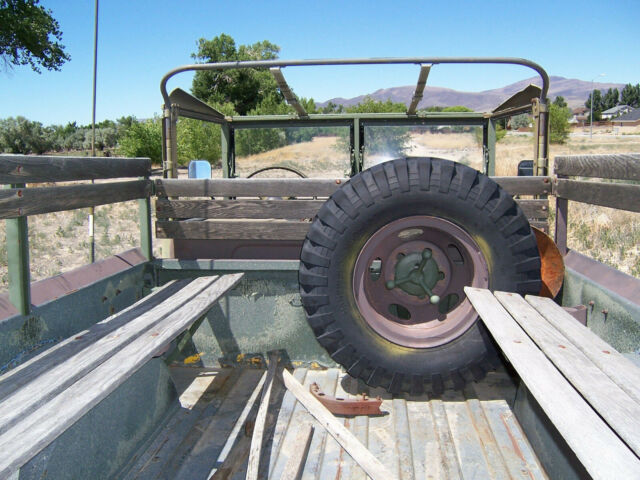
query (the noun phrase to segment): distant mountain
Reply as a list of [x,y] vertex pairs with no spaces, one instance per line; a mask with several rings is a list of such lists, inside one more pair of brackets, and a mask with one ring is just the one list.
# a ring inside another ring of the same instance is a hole
[[[532,83],[541,86],[540,77],[533,77],[500,88],[478,92],[464,92],[446,88],[433,86],[427,86],[418,108],[425,108],[431,106],[449,106],[462,105],[479,112],[491,111],[512,95]],[[592,86],[592,82],[555,76],[550,76],[550,82],[549,97],[552,101],[556,96],[563,96],[571,108],[583,106],[590,93]],[[410,85],[377,90],[370,94],[373,99],[385,101],[390,98],[393,102],[401,102],[409,105],[416,85]],[[336,98],[317,104],[324,107],[329,102],[350,106],[360,103],[367,95],[362,95],[352,98]],[[610,88],[617,88],[621,91],[625,84],[593,82],[593,88],[606,91]]]

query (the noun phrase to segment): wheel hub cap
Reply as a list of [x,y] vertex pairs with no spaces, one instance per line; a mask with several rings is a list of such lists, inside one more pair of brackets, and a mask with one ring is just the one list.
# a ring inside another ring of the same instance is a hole
[[410,216],[393,221],[373,233],[363,246],[355,262],[352,281],[355,304],[363,319],[373,330],[384,338],[399,345],[415,348],[428,348],[448,343],[463,334],[477,320],[477,315],[464,293],[464,286],[485,288],[489,286],[487,263],[478,245],[466,231],[449,221],[438,217],[422,216]]
[[436,304],[440,301],[440,297],[432,292],[432,290],[438,281],[445,278],[445,273],[439,270],[437,262],[433,259],[432,250],[426,247],[421,253],[417,252],[401,256],[395,267],[395,278],[386,282],[386,287],[390,290],[397,287],[409,294],[422,299],[429,294],[429,300],[432,304]]

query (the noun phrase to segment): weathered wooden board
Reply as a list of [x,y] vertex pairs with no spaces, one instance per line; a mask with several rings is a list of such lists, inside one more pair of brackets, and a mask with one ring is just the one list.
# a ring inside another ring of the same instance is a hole
[[271,354],[269,357],[269,366],[264,386],[262,393],[260,405],[256,417],[250,447],[248,464],[246,476],[246,480],[257,480],[258,476],[263,443],[266,426],[267,414],[278,364],[278,354]]
[[556,195],[560,198],[596,205],[615,208],[629,211],[640,212],[640,185],[613,183],[590,182],[564,179],[557,179]]
[[183,288],[191,280],[187,279],[168,283],[129,307],[94,325],[90,328],[60,342],[31,359],[6,373],[0,377],[0,399],[4,400],[15,391],[49,371],[84,349],[91,345],[99,339],[109,334],[152,309]]
[[0,477],[7,477],[51,442],[146,363],[157,350],[174,338],[208,310],[224,293],[237,284],[243,274],[230,274],[221,277],[214,283],[202,291],[190,301],[164,318],[153,327],[68,388],[50,400],[47,404],[25,416],[14,426],[0,436],[0,451],[4,452],[0,459]]
[[551,177],[547,176],[496,176],[491,178],[508,192],[512,195],[544,195],[552,193],[552,188]]
[[0,404],[0,411],[4,412],[0,421],[0,434],[21,420],[20,418],[52,399],[57,394],[85,375],[125,346],[151,328],[164,317],[178,309],[196,295],[215,282],[218,277],[202,277],[190,282],[179,282],[183,288],[154,308],[148,308],[137,316],[107,335],[97,339],[75,355],[68,356],[66,360],[49,368],[45,372],[34,378],[27,384],[2,400]]
[[604,373],[637,402],[640,403],[640,369],[627,358],[618,352],[593,332],[578,322],[574,318],[551,299],[527,295],[526,299],[539,312],[558,330],[598,366]]
[[532,227],[535,227],[547,233],[549,232],[549,228],[548,223],[547,221],[542,221],[530,220],[529,222]]
[[595,177],[611,179],[634,180],[640,180],[640,153],[627,153],[623,154],[607,154],[585,155],[559,156],[554,159],[555,164],[554,168],[556,175],[591,177]]
[[550,202],[546,199],[538,199],[534,200],[528,199],[518,199],[517,202],[520,206],[523,212],[527,218],[543,219],[548,217],[549,210],[548,206]]
[[[349,179],[313,179],[307,178],[257,179],[236,178],[232,179],[156,179],[156,193],[162,197],[258,197],[262,196],[293,197],[328,197],[341,185]],[[512,195],[539,195],[551,193],[551,178],[547,176],[529,177],[491,177]]]
[[93,157],[52,156],[26,155],[14,155],[0,154],[0,184],[29,183],[100,179],[140,177],[149,176],[151,172],[151,162],[149,158]]
[[490,291],[476,288],[465,287],[465,291],[469,299],[505,355],[518,373],[554,425],[581,462],[594,478],[603,479],[637,478],[640,471],[640,460],[633,453],[607,425],[553,365],[544,354],[518,325]]
[[640,456],[640,405],[616,384],[577,347],[549,322],[532,306],[519,295],[505,292],[495,292],[494,295],[545,354],[597,412],[636,454]]
[[294,378],[292,374],[285,369],[282,374],[285,385],[289,391],[295,395],[299,402],[303,404],[305,407],[331,435],[351,456],[373,480],[391,480],[398,477],[392,474],[359,440],[339,421],[307,390]]
[[[221,219],[296,219],[313,218],[324,203],[324,200],[262,200],[252,199],[230,200],[171,200],[160,198],[156,202],[156,215],[158,219],[214,218]],[[517,201],[527,218],[548,218],[548,200],[537,200],[523,199]]]
[[240,200],[170,200],[159,198],[156,203],[156,215],[158,219],[165,218],[179,219],[196,218],[241,219],[251,218],[256,219],[301,219],[314,217],[325,201],[319,200],[250,200],[246,199]]
[[194,239],[239,239],[278,240],[304,240],[310,226],[310,222],[276,221],[254,220],[213,221],[156,221],[156,238]]
[[235,179],[161,179],[156,180],[156,191],[158,196],[175,197],[258,197],[262,196],[291,197],[327,197],[333,193],[340,184],[344,183],[345,179],[311,179],[307,178],[259,179],[233,178]]
[[[246,422],[255,422],[256,410],[254,407],[257,400],[261,395],[267,375],[265,371],[244,407],[225,443],[217,460],[216,465],[210,472],[208,476],[209,480],[225,480],[231,477],[242,465],[248,458],[252,438],[245,434]],[[198,447],[198,451],[204,451],[202,443]]]
[[0,190],[0,218],[16,218],[22,216],[69,210],[114,203],[149,197],[151,193],[152,182],[148,180],[133,180],[129,181],[95,184],[87,184],[55,187],[15,188]]

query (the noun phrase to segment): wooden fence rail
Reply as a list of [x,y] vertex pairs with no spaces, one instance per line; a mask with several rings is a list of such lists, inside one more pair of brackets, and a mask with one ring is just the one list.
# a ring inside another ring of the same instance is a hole
[[630,180],[635,181],[640,180],[640,153],[633,153],[629,154],[611,154],[587,155],[559,156],[555,158],[555,174],[562,176],[572,176],[593,177],[611,179]]
[[[232,179],[156,179],[156,194],[161,197],[249,197],[266,196],[293,197],[328,197],[348,179],[313,179],[309,178],[301,179],[284,178],[280,179],[253,179],[236,178]],[[536,177],[491,177],[512,195],[543,195],[551,193],[551,177],[543,176]]]
[[140,177],[148,177],[151,173],[151,161],[147,158],[97,157],[47,156],[16,155],[0,154],[0,184],[15,184],[86,180]]
[[96,184],[88,184],[53,187],[25,188],[12,188],[0,190],[0,218],[5,219],[88,207],[114,203],[149,197],[151,193],[152,183],[148,180],[134,180],[130,181]]

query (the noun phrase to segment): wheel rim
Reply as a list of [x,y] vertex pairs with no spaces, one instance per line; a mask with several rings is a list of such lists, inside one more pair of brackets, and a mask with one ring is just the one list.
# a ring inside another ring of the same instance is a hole
[[489,284],[487,263],[477,244],[468,233],[453,223],[441,218],[426,216],[412,216],[395,220],[375,232],[364,245],[356,260],[353,273],[353,291],[356,304],[365,322],[381,336],[396,344],[416,348],[430,348],[450,342],[464,333],[476,321],[477,315],[464,293],[463,286],[486,288]]

